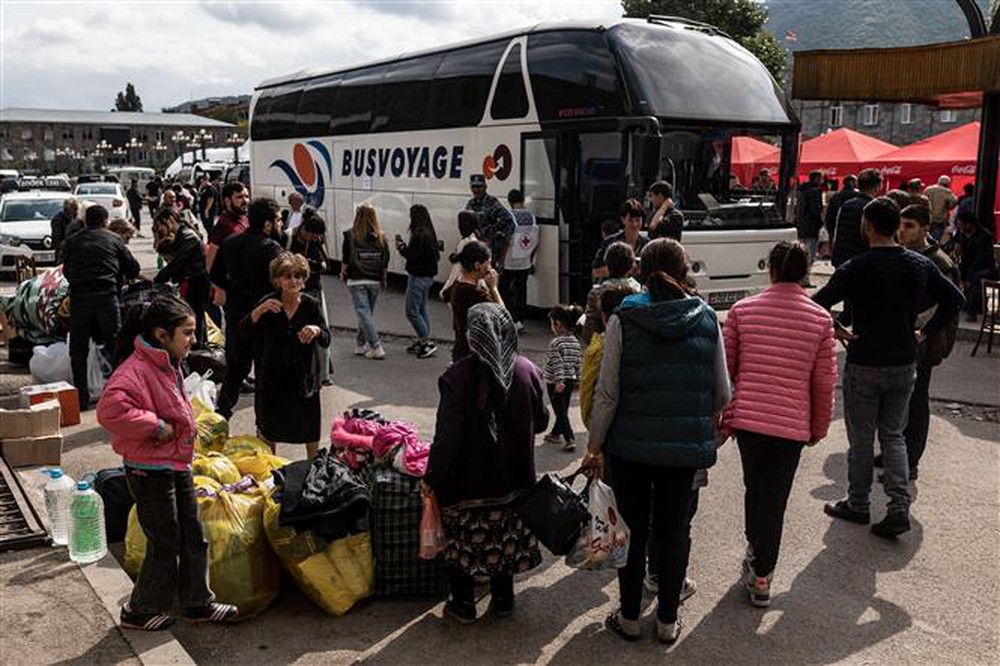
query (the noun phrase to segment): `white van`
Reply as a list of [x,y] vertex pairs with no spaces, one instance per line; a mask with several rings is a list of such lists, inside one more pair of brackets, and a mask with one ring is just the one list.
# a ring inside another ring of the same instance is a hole
[[106,174],[116,177],[121,185],[123,190],[129,187],[132,179],[137,179],[139,190],[143,191],[147,183],[154,178],[155,174],[154,169],[148,167],[126,166],[109,168]]

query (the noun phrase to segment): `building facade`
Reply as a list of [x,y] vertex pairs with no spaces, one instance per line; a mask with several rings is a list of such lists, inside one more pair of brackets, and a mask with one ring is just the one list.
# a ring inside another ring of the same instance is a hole
[[161,168],[183,152],[201,148],[225,146],[237,129],[235,125],[192,114],[117,112],[0,108],[0,166],[38,173],[79,173],[113,165],[128,164]]
[[945,110],[917,104],[793,100],[792,104],[802,123],[802,139],[807,140],[829,131],[845,127],[868,135],[898,146],[904,146],[979,119],[980,109]]

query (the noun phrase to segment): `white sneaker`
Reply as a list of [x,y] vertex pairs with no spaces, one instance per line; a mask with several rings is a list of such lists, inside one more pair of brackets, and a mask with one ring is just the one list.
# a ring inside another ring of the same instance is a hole
[[680,594],[680,603],[684,603],[689,598],[694,595],[697,590],[697,586],[691,578],[685,577]]
[[525,327],[524,326],[522,322],[518,321],[519,322],[515,322],[515,329],[517,333],[519,333],[523,332]]
[[676,642],[679,637],[682,624],[679,616],[677,620],[671,623],[663,623],[657,619],[657,635],[659,640],[664,643],[669,644]]
[[361,345],[356,345],[354,351],[354,355],[360,356],[367,355],[371,348],[366,342],[365,344]]
[[384,349],[381,343],[377,343],[374,347],[369,348],[364,354],[366,358],[374,360],[381,360],[385,358],[386,354]]

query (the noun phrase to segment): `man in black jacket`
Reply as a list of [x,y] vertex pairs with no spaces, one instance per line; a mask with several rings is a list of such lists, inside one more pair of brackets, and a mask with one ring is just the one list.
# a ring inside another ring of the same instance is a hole
[[841,206],[834,225],[834,229],[831,240],[833,244],[832,257],[832,264],[836,268],[851,258],[864,252],[869,248],[861,230],[862,214],[864,208],[877,194],[881,186],[882,180],[880,172],[876,169],[865,169],[858,174],[858,193],[852,198],[844,202]]
[[828,203],[824,224],[830,239],[834,238],[837,217],[842,206],[845,202],[857,196],[857,177],[853,174],[848,174],[843,179],[841,189],[832,195]]
[[823,175],[821,171],[815,170],[810,172],[808,181],[799,188],[796,210],[796,222],[798,237],[807,250],[810,270],[818,248],[819,232],[823,224],[822,211],[823,207],[822,180]]
[[121,324],[118,295],[123,282],[138,277],[140,267],[119,236],[107,230],[108,211],[100,205],[91,205],[85,213],[85,229],[66,240],[63,247],[63,272],[69,284],[70,310],[70,354],[74,386],[78,392],[81,409],[89,409],[90,399],[87,376],[90,339],[102,344],[105,356],[110,360]]
[[228,419],[238,399],[241,386],[249,374],[252,362],[249,348],[239,333],[240,323],[264,297],[274,290],[270,277],[270,262],[284,250],[278,240],[282,235],[279,205],[271,198],[258,198],[249,205],[247,213],[249,227],[245,232],[227,238],[216,255],[210,273],[211,282],[227,293],[224,308],[227,325],[226,346],[227,374],[219,394],[217,412]]
[[193,229],[180,223],[176,215],[170,211],[161,210],[157,215],[157,220],[170,238],[168,254],[172,258],[159,272],[153,282],[160,283],[173,282],[179,284],[187,280],[185,299],[194,311],[196,320],[196,336],[199,344],[204,345],[207,339],[205,319],[205,312],[210,292],[210,284],[206,268],[204,246]]
[[956,241],[961,250],[961,256],[959,268],[966,299],[966,312],[968,321],[976,321],[982,307],[982,279],[995,279],[997,275],[997,266],[993,248],[993,240],[990,234],[978,225],[975,212],[965,211],[957,216],[958,230]]
[[62,246],[68,235],[67,231],[69,227],[77,218],[79,207],[78,201],[73,197],[69,197],[64,200],[62,210],[55,215],[50,222],[52,243],[55,253],[55,259],[57,264],[61,263],[62,259]]

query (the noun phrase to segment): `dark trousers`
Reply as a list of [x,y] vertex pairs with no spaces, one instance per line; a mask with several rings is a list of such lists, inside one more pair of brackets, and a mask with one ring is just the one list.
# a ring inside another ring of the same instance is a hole
[[171,610],[177,595],[182,608],[194,610],[215,600],[208,583],[208,545],[202,533],[191,471],[151,470],[126,468],[126,478],[130,492],[135,501],[138,521],[147,539],[146,554],[130,599],[131,610],[138,613],[165,613]]
[[988,269],[982,270],[971,274],[968,279],[968,284],[965,289],[966,307],[967,312],[978,315],[982,310],[983,306],[982,299],[982,280],[997,279],[997,268],[993,267]]
[[929,387],[933,366],[924,362],[918,362],[917,367],[916,381],[910,398],[907,424],[904,430],[904,436],[906,441],[908,462],[911,473],[916,470],[925,449],[928,437],[930,413],[929,404]]
[[631,530],[627,565],[618,571],[622,616],[629,620],[637,620],[640,615],[643,584],[646,568],[647,540],[649,536],[650,512],[652,508],[652,538],[657,540],[659,583],[657,616],[660,621],[668,623],[676,621],[680,593],[686,573],[690,551],[690,518],[692,484],[696,470],[691,468],[661,467],[639,464],[611,454],[609,458],[614,481],[615,498],[620,513]]
[[527,282],[530,270],[504,270],[500,276],[500,290],[505,304],[515,322],[521,322],[525,314],[526,302]]
[[562,436],[570,440],[574,439],[574,434],[572,426],[569,419],[569,411],[572,394],[575,387],[575,382],[571,380],[564,381],[565,387],[562,393],[557,393],[554,384],[547,384],[548,393],[555,417],[555,422],[550,434],[553,436]]
[[72,293],[70,301],[70,347],[69,351],[74,385],[78,392],[79,402],[82,408],[86,408],[90,401],[87,377],[88,359],[91,339],[99,343],[106,358],[110,361],[113,357],[117,336],[121,327],[120,311],[117,296],[112,293]]
[[131,211],[133,219],[133,224],[138,234],[141,224],[141,213],[142,209],[141,205],[137,207],[131,207]]
[[745,431],[738,431],[737,438],[742,463],[745,489],[744,501],[745,511],[745,536],[753,551],[753,567],[756,577],[767,577],[774,569],[779,553],[785,510],[804,443]]
[[[649,539],[647,543],[647,570],[649,575],[658,578],[659,572],[659,554],[658,541],[655,539]],[[692,487],[688,512],[688,527],[690,527],[697,512],[699,504],[699,500],[700,488]],[[652,517],[649,524],[649,529],[653,531]]]
[[[473,577],[466,574],[459,567],[449,567],[449,581],[452,599],[456,602],[462,604],[475,604],[475,582]],[[498,601],[512,601],[514,596],[513,581],[513,574],[503,574],[490,577],[490,588],[492,597]]]
[[196,339],[201,346],[207,342],[207,333],[205,317],[207,307],[209,302],[211,287],[207,273],[187,279],[185,299],[194,312],[196,324]]
[[226,377],[219,392],[217,409],[218,413],[228,419],[232,416],[232,411],[239,399],[242,384],[249,374],[252,366],[252,360],[251,351],[247,342],[240,334],[240,324],[244,316],[248,313],[232,308],[225,308],[226,327],[225,350],[227,366],[227,372]]

